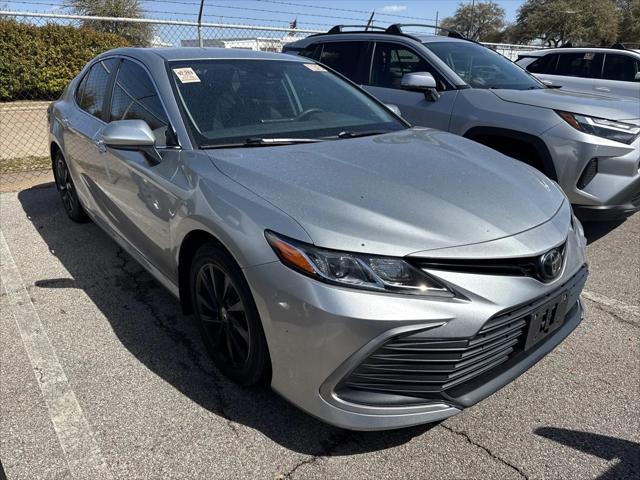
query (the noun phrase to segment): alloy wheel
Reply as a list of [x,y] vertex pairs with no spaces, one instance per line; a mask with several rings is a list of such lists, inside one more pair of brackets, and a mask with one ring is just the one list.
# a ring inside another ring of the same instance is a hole
[[219,267],[211,263],[207,263],[201,266],[196,278],[195,303],[206,335],[215,348],[218,358],[229,366],[234,368],[241,367],[247,363],[251,352],[251,328],[247,318],[247,313],[237,288],[230,277]]
[[56,184],[65,208],[69,213],[73,212],[77,204],[77,200],[75,190],[66,164],[62,157],[58,157],[56,164]]

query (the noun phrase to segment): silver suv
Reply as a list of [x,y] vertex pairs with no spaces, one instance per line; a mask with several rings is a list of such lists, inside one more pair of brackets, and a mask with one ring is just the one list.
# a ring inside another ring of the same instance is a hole
[[625,49],[621,44],[610,48],[557,48],[528,52],[524,55],[520,55],[516,63],[534,75],[548,85],[563,87],[566,90],[583,91],[600,94],[640,99],[640,50]]
[[314,35],[285,46],[284,52],[310,57],[336,70],[363,87],[384,102],[398,106],[403,117],[414,124],[441,129],[467,137],[534,166],[559,183],[582,219],[608,219],[627,216],[640,209],[640,101],[564,91],[548,87],[504,57],[477,43],[465,39],[451,31],[448,36],[407,34],[400,25],[375,31],[346,31],[338,25],[325,34]]

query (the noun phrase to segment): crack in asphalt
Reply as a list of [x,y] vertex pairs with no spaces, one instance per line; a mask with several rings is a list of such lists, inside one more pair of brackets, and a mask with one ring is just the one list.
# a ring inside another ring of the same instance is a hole
[[614,321],[639,329],[640,325],[634,321],[623,318],[618,313],[613,311],[613,308],[597,300],[590,298],[587,299],[594,304],[595,308],[606,314],[610,315]]
[[444,424],[440,424],[441,427],[450,432],[456,435],[463,437],[468,443],[481,449],[487,453],[490,457],[509,467],[517,473],[524,479],[528,480],[529,478],[519,467],[505,460],[494,453],[488,448],[478,443],[472,439],[466,432],[462,431],[456,430]]
[[341,446],[346,444],[354,440],[354,432],[343,430],[332,434],[325,440],[321,442],[321,449],[316,453],[296,463],[290,470],[283,474],[276,477],[276,480],[290,480],[297,470],[302,467],[308,465],[312,465],[323,458],[330,456],[333,453]]
[[[229,405],[223,394],[224,386],[220,385],[219,375],[213,369],[208,369],[202,364],[200,355],[196,350],[191,340],[180,330],[175,327],[177,320],[177,315],[169,315],[161,314],[152,300],[151,291],[157,287],[154,279],[143,283],[141,279],[147,272],[135,262],[122,248],[118,247],[115,255],[122,263],[116,267],[122,271],[127,279],[130,287],[127,291],[133,291],[133,296],[136,301],[145,307],[153,319],[156,326],[175,344],[184,348],[192,365],[212,382],[215,400],[220,414],[224,419],[227,425],[236,437],[240,436],[238,425],[229,418]],[[136,267],[136,271],[131,271],[126,268],[132,264]]]

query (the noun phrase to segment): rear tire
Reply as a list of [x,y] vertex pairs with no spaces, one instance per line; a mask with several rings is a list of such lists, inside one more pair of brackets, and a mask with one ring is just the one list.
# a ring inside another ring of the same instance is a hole
[[79,200],[76,189],[70,174],[67,164],[61,151],[57,151],[54,155],[52,166],[57,189],[61,197],[64,209],[71,220],[78,223],[86,223],[89,219]]
[[270,362],[267,345],[259,315],[249,287],[239,267],[231,256],[213,243],[207,243],[198,249],[191,264],[190,279],[190,293],[195,319],[207,350],[217,368],[226,376],[234,382],[244,386],[266,383],[270,375]]

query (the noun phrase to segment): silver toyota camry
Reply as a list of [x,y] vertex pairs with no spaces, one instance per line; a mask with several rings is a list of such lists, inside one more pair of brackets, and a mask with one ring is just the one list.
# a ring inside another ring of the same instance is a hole
[[106,52],[89,63],[48,110],[52,167],[65,210],[73,221],[93,220],[179,299],[185,312],[193,314],[211,358],[222,373],[242,385],[265,383],[294,404],[322,420],[341,427],[360,430],[389,429],[442,420],[483,399],[523,373],[567,337],[583,318],[583,306],[579,296],[587,276],[584,233],[561,189],[536,170],[462,137],[436,130],[411,127],[388,107],[339,75],[310,60],[292,56],[235,50],[187,49],[123,49]]

